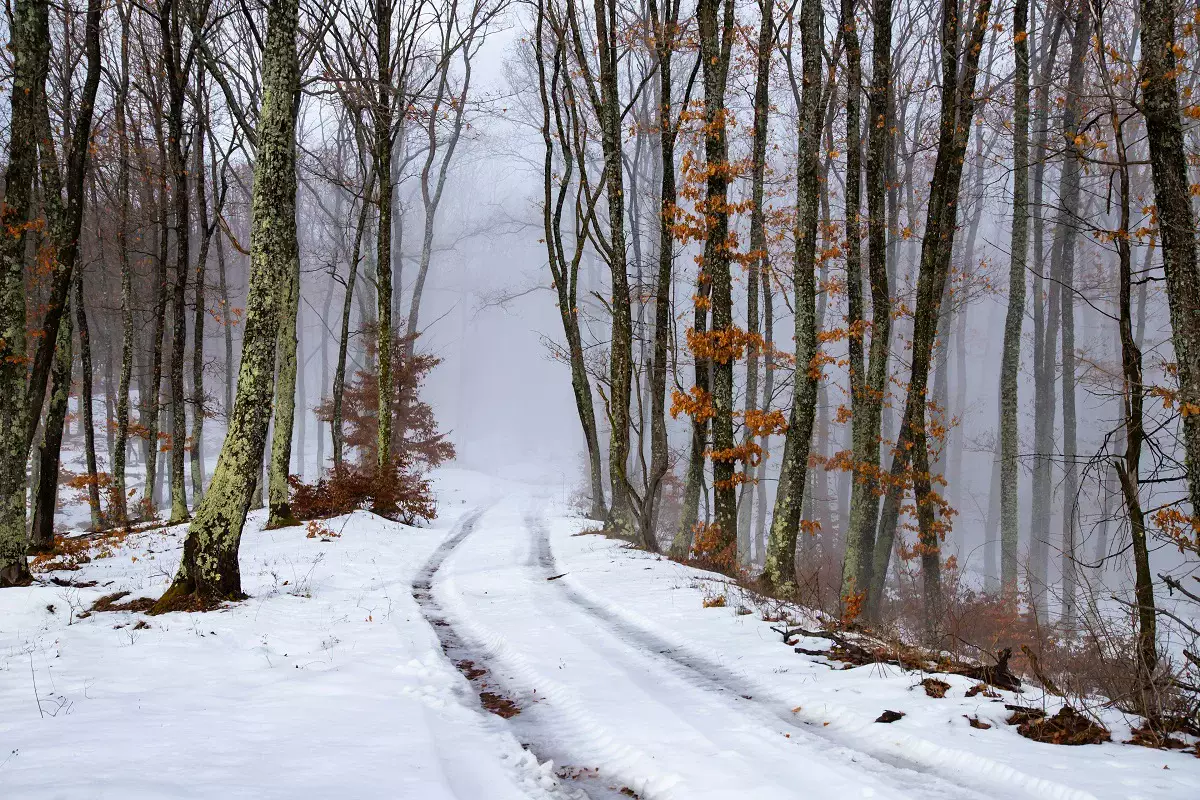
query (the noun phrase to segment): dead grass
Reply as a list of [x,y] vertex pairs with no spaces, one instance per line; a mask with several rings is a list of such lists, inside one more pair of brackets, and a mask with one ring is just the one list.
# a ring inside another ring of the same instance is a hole
[[1098,744],[1111,741],[1111,734],[1105,727],[1070,706],[1064,706],[1052,717],[1043,716],[1037,717],[1029,716],[1018,725],[1018,733],[1025,737],[1038,742],[1074,746],[1090,744]]
[[103,596],[94,602],[89,610],[79,614],[79,618],[85,618],[93,613],[114,612],[118,611],[143,613],[149,611],[156,601],[152,598],[138,598],[122,603],[121,600],[131,593],[127,591],[121,591]]

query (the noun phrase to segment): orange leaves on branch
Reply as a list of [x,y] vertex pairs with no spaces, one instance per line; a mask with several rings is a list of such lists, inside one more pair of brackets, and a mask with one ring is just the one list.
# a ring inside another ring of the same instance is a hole
[[752,345],[760,349],[763,345],[763,338],[757,334],[750,334],[735,325],[728,328],[701,332],[690,329],[686,332],[687,344],[697,360],[710,360],[716,363],[727,363],[743,357],[747,346]]
[[712,404],[711,395],[697,387],[692,387],[687,394],[677,389],[672,392],[672,405],[670,411],[672,417],[676,418],[682,413],[688,415],[697,423],[703,423],[710,419],[716,414]]
[[744,422],[749,434],[756,437],[760,437],[786,433],[788,426],[783,410],[764,411],[760,410],[747,410],[744,415]]
[[1178,547],[1181,553],[1188,552],[1200,555],[1200,517],[1195,516],[1191,517],[1187,516],[1175,505],[1155,512],[1152,517],[1154,523],[1165,536]]

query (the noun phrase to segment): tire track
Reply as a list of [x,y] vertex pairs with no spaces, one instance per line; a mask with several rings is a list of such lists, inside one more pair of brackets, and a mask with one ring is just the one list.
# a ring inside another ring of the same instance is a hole
[[869,747],[799,718],[757,680],[739,677],[715,661],[684,648],[633,621],[577,588],[556,562],[543,516],[530,512],[525,523],[532,536],[535,559],[545,578],[553,580],[568,600],[630,646],[654,656],[690,678],[697,685],[721,695],[750,715],[782,722],[801,733],[818,746],[831,750],[831,755],[855,761],[856,765],[885,778],[890,777],[905,789],[923,791],[927,797],[964,798],[1015,796],[1049,798],[1056,800],[1095,800],[1094,796],[1058,783],[1027,775],[1005,765],[968,753],[952,753],[922,740],[933,752],[912,756],[884,746]]
[[[545,734],[529,716],[521,716],[525,699],[508,692],[493,679],[485,652],[471,646],[450,621],[433,594],[433,585],[440,569],[453,552],[473,533],[489,507],[483,506],[468,513],[435,550],[412,581],[411,594],[440,642],[443,652],[475,690],[479,707],[498,718],[498,722],[509,727],[523,747],[537,759],[539,765],[550,761],[562,766],[577,763]],[[620,789],[608,786],[596,771],[563,766],[556,774],[559,784],[556,792],[566,800],[628,800],[628,795],[621,794]]]

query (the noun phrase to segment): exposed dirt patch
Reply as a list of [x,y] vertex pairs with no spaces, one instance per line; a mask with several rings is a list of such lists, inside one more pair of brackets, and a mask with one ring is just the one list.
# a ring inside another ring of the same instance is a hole
[[899,720],[905,716],[905,712],[902,712],[890,710],[886,710],[874,721],[878,723],[892,723]]
[[924,688],[926,695],[932,698],[940,699],[945,697],[947,692],[951,687],[949,683],[935,678],[926,678],[920,683]]

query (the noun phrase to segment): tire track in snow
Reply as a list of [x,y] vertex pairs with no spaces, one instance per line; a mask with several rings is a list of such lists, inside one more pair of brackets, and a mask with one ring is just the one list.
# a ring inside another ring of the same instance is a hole
[[[542,788],[568,800],[606,800],[629,797],[584,771],[568,772],[565,777],[554,774],[553,769],[556,757],[560,763],[572,763],[558,747],[544,745],[545,736],[520,715],[521,708],[513,704],[517,715],[509,718],[506,712],[511,709],[502,702],[510,699],[489,691],[490,699],[485,699],[484,692],[497,686],[483,679],[490,676],[488,655],[468,645],[466,640],[451,623],[433,595],[433,585],[439,571],[447,559],[474,531],[489,506],[481,506],[464,515],[416,574],[411,585],[411,594],[437,637],[446,656],[478,693],[478,706],[491,713],[489,719],[508,726],[535,762],[525,765],[540,776]],[[462,800],[482,800],[476,797]]]
[[835,757],[854,760],[856,765],[886,778],[889,772],[896,773],[903,788],[931,792],[920,796],[955,798],[982,797],[1026,797],[1050,800],[1097,800],[1093,794],[1028,774],[974,753],[950,750],[898,730],[878,731],[850,712],[830,709],[817,717],[791,711],[786,700],[755,679],[736,676],[718,662],[678,639],[674,641],[625,609],[598,598],[567,575],[561,575],[541,513],[529,513],[525,523],[532,536],[535,561],[547,579],[551,577],[568,600],[630,646],[652,655],[689,676],[695,685],[724,696],[744,713],[782,722],[803,733],[813,743],[830,751]]
[[508,685],[519,687],[531,700],[530,715],[544,715],[543,727],[605,773],[634,788],[645,800],[686,800],[741,797],[777,800],[860,797],[955,800],[985,796],[938,779],[881,764],[861,753],[792,734],[794,728],[757,709],[736,708],[745,702],[697,685],[693,675],[616,635],[551,587],[538,567],[544,562],[530,538],[525,514],[507,513],[513,522],[499,519],[487,528],[489,536],[475,539],[479,546],[458,550],[437,590],[440,603],[488,660],[502,668]]

